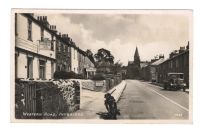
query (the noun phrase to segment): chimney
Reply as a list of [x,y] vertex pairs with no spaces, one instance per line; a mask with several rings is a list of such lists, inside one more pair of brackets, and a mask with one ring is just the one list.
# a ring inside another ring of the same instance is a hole
[[61,37],[61,33],[60,31],[58,36]]
[[179,52],[180,53],[184,52],[185,51],[185,47],[183,46],[184,47],[180,47]]
[[189,40],[188,43],[186,47],[187,50],[189,50]]
[[177,53],[178,55],[177,50],[173,50],[175,51],[171,52],[169,57],[171,58],[177,55]]
[[159,59],[164,58],[164,54],[160,54],[159,57]]

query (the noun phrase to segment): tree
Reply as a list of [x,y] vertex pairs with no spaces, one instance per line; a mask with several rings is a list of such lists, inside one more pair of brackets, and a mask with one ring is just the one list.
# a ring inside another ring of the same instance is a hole
[[86,53],[88,57],[91,61],[92,62],[95,64],[95,62],[92,51],[89,49],[88,50],[87,48]]
[[103,48],[99,49],[98,51],[94,56],[94,57],[96,61],[97,68],[97,72],[110,73],[111,71],[111,66],[113,65],[114,61],[114,57],[109,50],[107,50]]
[[112,65],[112,72],[115,74],[119,73],[119,71],[120,73],[122,68],[122,64],[119,59],[117,62]]
[[103,48],[99,49],[98,51],[94,56],[97,62],[100,63],[106,63],[113,64],[114,62],[114,57],[109,50],[107,50]]

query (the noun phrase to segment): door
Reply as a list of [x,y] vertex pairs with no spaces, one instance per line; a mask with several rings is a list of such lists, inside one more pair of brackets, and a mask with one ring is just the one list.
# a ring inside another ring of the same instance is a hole
[[45,61],[41,60],[39,62],[39,78],[41,79],[45,79]]
[[27,65],[27,78],[33,78],[33,58],[29,57],[28,56]]

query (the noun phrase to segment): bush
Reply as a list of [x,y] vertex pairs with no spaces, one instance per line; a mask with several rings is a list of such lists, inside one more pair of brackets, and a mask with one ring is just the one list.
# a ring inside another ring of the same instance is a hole
[[75,77],[75,79],[84,79],[84,76],[81,74],[76,74]]
[[60,71],[56,71],[54,74],[54,78],[57,79],[84,79],[84,76],[81,74],[77,74],[72,71],[70,72]]
[[71,71],[71,72],[60,71],[56,71],[54,74],[54,78],[57,79],[69,79],[76,78],[76,74],[75,73]]
[[102,74],[97,74],[93,76],[92,79],[93,80],[105,80],[105,76]]

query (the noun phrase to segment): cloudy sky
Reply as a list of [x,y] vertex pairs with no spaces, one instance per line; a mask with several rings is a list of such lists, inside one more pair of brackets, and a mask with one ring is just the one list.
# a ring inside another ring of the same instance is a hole
[[136,46],[138,47],[140,58],[144,61],[152,59],[155,55],[160,54],[164,54],[166,59],[172,50],[179,49],[180,46],[186,46],[189,39],[189,19],[187,15],[161,14],[50,14],[46,15],[48,16],[48,20],[51,25],[56,25],[59,32],[68,34],[76,44],[78,46],[84,50],[89,49],[95,54],[99,48],[104,48],[110,50],[114,56],[116,61],[120,60],[124,65],[127,65],[128,61],[133,60],[133,58]]

